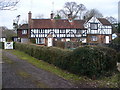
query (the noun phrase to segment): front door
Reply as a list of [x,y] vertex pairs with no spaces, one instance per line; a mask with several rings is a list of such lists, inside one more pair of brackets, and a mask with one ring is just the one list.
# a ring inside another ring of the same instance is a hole
[[106,41],[106,44],[110,43],[109,42],[109,36],[107,36],[105,37]]
[[53,39],[52,38],[48,38],[48,47],[53,46]]

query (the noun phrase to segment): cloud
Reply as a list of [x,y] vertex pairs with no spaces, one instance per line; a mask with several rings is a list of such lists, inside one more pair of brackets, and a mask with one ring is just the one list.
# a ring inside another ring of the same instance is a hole
[[[50,16],[50,14],[54,7],[54,11],[58,10],[63,8],[65,2],[68,2],[68,0],[20,0],[20,3],[16,6],[17,10],[15,11],[0,11],[0,13],[3,13],[0,16],[0,23],[3,24],[0,26],[4,26],[3,25],[8,27],[8,28],[12,28],[13,19],[18,15],[21,15],[20,22],[22,22],[22,21],[27,19],[28,13],[31,10],[33,14],[33,17],[37,16],[35,15],[43,14],[45,18],[49,18]],[[99,10],[104,16],[112,16],[117,18],[118,16],[118,1],[120,0],[69,0],[69,2],[77,2],[79,4],[84,4],[87,8],[88,10],[91,9],[95,8]],[[52,2],[54,2],[54,5],[52,5]]]

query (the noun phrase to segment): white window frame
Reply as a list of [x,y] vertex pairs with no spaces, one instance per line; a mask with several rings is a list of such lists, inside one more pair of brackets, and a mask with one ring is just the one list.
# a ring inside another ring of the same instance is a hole
[[27,30],[22,30],[22,34],[27,34]]
[[91,41],[98,41],[98,37],[96,36],[91,36]]
[[45,44],[45,39],[43,38],[36,38],[36,44]]
[[98,30],[98,23],[90,23],[90,29],[93,30]]

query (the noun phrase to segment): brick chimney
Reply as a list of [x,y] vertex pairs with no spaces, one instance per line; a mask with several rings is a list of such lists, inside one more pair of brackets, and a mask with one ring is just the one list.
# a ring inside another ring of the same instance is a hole
[[50,14],[50,18],[53,19],[54,19],[54,13],[53,12]]
[[29,11],[28,16],[28,38],[30,38],[30,31],[31,27],[32,15],[31,11]]
[[28,16],[28,21],[29,29],[31,26],[31,21],[32,15],[31,11],[29,11]]

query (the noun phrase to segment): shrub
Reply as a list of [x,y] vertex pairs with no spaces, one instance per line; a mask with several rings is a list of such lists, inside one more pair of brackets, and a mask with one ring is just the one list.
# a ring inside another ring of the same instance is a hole
[[114,49],[119,52],[120,50],[120,37],[115,38],[110,44],[109,47],[110,47]]
[[73,51],[73,53],[71,53],[71,57],[69,65],[71,65],[68,67],[72,67],[68,70],[70,71],[77,74],[82,75],[84,75],[90,77],[99,77],[99,76],[107,74],[106,72],[109,72],[115,69],[116,69],[116,51],[112,49],[108,48],[98,47],[80,47]]
[[120,52],[118,53],[117,54],[117,62],[119,62],[120,64]]
[[110,48],[96,47],[86,46],[88,47],[82,47],[78,48],[73,51],[62,49],[54,47],[52,47],[38,46],[25,44],[17,43],[15,45],[15,49],[22,51],[40,60],[43,60],[51,64],[53,64],[62,69],[67,70],[71,72],[79,75],[83,75],[87,76],[91,78],[96,77],[100,77],[102,75],[112,74],[109,72],[111,72],[116,69],[116,64],[117,60],[116,56],[116,51]]
[[4,42],[0,42],[0,49],[4,49]]

